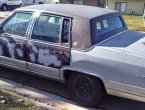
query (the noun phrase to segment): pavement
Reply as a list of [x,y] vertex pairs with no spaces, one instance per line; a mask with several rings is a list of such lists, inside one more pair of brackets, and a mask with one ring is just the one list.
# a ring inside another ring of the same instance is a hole
[[11,12],[12,11],[0,11],[0,17],[3,17],[4,18],[8,16]]

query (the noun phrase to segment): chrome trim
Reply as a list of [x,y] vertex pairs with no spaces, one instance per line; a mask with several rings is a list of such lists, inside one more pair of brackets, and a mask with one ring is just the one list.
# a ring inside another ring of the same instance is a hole
[[[34,64],[34,63],[27,62],[28,67],[29,69],[32,73],[35,73],[38,74],[39,76],[46,76],[54,79],[58,79],[61,80],[59,76],[59,69],[56,69],[56,68],[46,67],[42,65]],[[34,69],[36,67],[36,69],[40,69],[40,71],[39,72],[36,70],[35,72],[34,70],[31,70],[31,66],[33,66]],[[52,72],[52,75],[50,75],[50,72]],[[54,73],[56,73],[55,75],[53,75]],[[46,74],[46,71],[48,74]],[[41,70],[43,70],[42,72]],[[43,71],[45,71],[44,73]],[[38,73],[41,72],[41,73]],[[34,66],[35,66],[35,67]],[[40,68],[41,68],[41,69]],[[44,70],[45,69],[45,70]],[[47,71],[46,70],[47,70]],[[58,74],[57,73],[58,73]]]
[[[57,16],[55,17],[60,17],[62,22],[60,28],[61,29],[59,34],[59,43],[57,43],[45,41],[35,39],[31,39],[32,34],[34,26],[36,21],[40,16],[41,15],[46,15],[55,16],[55,15],[53,15],[52,13],[52,15],[48,13],[41,11],[43,12],[35,12],[33,20],[29,29],[29,32],[28,37],[29,41],[35,42],[38,43],[47,44],[48,46],[48,44],[52,46],[66,47],[65,48],[67,47],[61,44],[67,44],[65,43],[61,43],[61,39],[60,38],[63,36],[61,35],[62,33],[63,21],[64,17],[57,15],[59,16],[56,15]],[[69,45],[71,41],[70,40],[71,32],[69,31],[69,44],[68,42]],[[65,18],[70,20],[70,26],[71,24],[71,19],[69,18]],[[71,25],[70,28],[69,30],[72,30],[71,29]],[[36,16],[37,14],[37,18]],[[69,46],[70,48],[70,45]]]
[[42,67],[53,70],[54,71],[58,71],[60,69],[49,67],[48,67],[41,65],[33,63],[27,62],[28,63],[32,65],[39,66],[37,67]]
[[59,35],[59,45],[61,45],[62,33],[63,25],[64,17],[61,17],[61,23]]
[[1,23],[0,27],[4,26],[5,24],[6,23],[10,20],[13,15],[20,12],[27,13],[32,13],[32,15],[29,22],[28,27],[26,31],[26,32],[25,36],[14,35],[12,34],[4,33],[4,34],[12,36],[14,38],[27,39],[27,35],[29,28],[30,25],[33,19],[34,13],[33,11],[13,11],[10,16],[9,16]]
[[[105,80],[104,82],[106,89],[107,89],[123,92],[128,94],[137,95],[135,96],[145,97],[145,88],[134,86],[127,84],[116,82],[108,80],[109,81]],[[108,93],[114,95],[112,93],[108,92]]]
[[110,89],[106,89],[106,90],[108,94],[120,97],[128,99],[135,100],[143,102],[145,102],[145,96],[141,96],[129,93],[123,92],[116,90]]
[[145,76],[137,75],[136,76],[136,77],[145,79]]
[[30,41],[31,39],[31,37],[34,26],[36,21],[40,15],[40,12],[35,12],[34,15],[33,19],[29,28],[28,36],[27,36]]
[[6,37],[4,36],[7,35],[10,37],[18,39],[27,40],[26,36],[13,35],[13,34],[4,33],[3,35],[2,33],[2,37]]
[[[20,67],[24,69],[24,68],[27,69],[28,69],[27,66],[26,61],[19,60],[7,57],[1,56],[0,57],[0,64],[5,64],[15,66],[19,66],[20,69]],[[1,63],[1,61],[2,61],[2,62]]]
[[30,72],[29,69],[25,69],[14,66],[2,63],[0,63],[0,66],[8,68],[6,67],[8,67],[12,69],[19,70],[19,71],[22,70],[23,72],[27,72],[25,71]]
[[[83,52],[86,52],[91,50],[97,46],[100,47],[102,46],[100,44],[108,40],[113,38],[114,37],[115,37],[120,34],[125,32],[129,30],[126,30],[121,32],[117,34],[116,34],[111,37],[100,42],[94,45],[93,45],[89,48],[84,50],[80,49],[73,48],[71,49],[75,50]],[[116,48],[117,50],[121,50],[122,49]],[[110,46],[109,48],[111,48]]]
[[36,75],[46,78],[47,76],[48,79],[52,79],[58,81],[62,83],[63,83],[65,82],[60,79],[61,78],[50,76],[51,75],[41,74],[37,72],[31,71],[29,69],[25,69],[14,66],[2,63],[0,63],[0,66],[8,68],[6,67],[8,67],[12,69],[24,72],[29,74]]
[[[64,19],[68,19],[70,21],[69,30],[68,43],[62,43],[62,41],[60,45],[64,44],[62,45],[68,45],[70,47],[71,42],[72,44],[71,37],[72,25],[72,19],[70,18],[64,17]],[[62,30],[61,32],[61,39],[62,37]],[[63,20],[63,22],[64,22],[64,21]],[[62,26],[63,28],[63,25]]]
[[[61,19],[62,22],[64,20],[62,20],[63,18],[63,17],[51,14],[43,12],[40,13],[39,11],[39,15],[37,18],[36,16],[33,22],[33,25],[31,27],[31,32],[29,34],[29,40],[34,41],[41,43],[47,43],[48,44],[49,43],[60,46],[60,38],[62,30],[60,30],[59,34],[59,43],[52,42],[39,40],[37,39],[31,39],[32,34],[36,20],[42,15],[48,15],[54,17],[60,17]],[[60,29],[62,28],[63,22],[62,23],[61,21]],[[38,13],[38,12],[37,11],[37,13]]]
[[46,10],[48,11],[44,10],[36,9],[28,9],[18,8],[20,9],[16,9],[16,11],[31,11],[35,12],[33,11],[41,13],[46,13],[51,14],[55,16],[56,15],[68,18],[73,18],[73,16],[69,15],[65,15],[62,13],[51,11]]

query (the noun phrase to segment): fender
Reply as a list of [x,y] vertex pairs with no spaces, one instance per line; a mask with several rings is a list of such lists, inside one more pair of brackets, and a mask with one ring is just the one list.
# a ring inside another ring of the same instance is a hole
[[66,70],[67,71],[71,71],[78,72],[84,74],[90,75],[100,79],[100,81],[101,79],[104,84],[105,79],[102,75],[98,73],[94,73],[90,71],[83,68],[72,67],[70,66],[64,66],[66,67],[62,67],[60,70],[60,77],[63,82],[66,82],[66,80],[64,76]]

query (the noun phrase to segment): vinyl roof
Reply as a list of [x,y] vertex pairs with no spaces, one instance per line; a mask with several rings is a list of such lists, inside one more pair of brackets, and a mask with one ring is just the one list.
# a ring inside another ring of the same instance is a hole
[[74,16],[82,17],[91,19],[92,18],[108,14],[118,12],[116,11],[104,8],[95,7],[91,6],[78,5],[70,4],[40,4],[38,5],[33,5],[20,8],[21,9],[34,10],[32,9],[36,10],[40,10],[49,11],[51,12],[63,14],[63,15]]

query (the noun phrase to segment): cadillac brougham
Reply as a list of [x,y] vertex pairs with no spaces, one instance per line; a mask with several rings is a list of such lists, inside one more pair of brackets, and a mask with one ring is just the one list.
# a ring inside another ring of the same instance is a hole
[[31,73],[35,75],[43,76],[55,79],[59,81],[67,83],[70,94],[74,100],[78,103],[82,105],[89,106],[94,106],[98,104],[106,93],[113,95],[141,101],[145,101],[145,33],[133,31],[128,29],[120,13],[116,11],[96,7],[76,5],[54,4],[47,4],[43,5],[36,5],[24,7],[20,8],[16,10],[0,24],[0,65],[13,68]]

